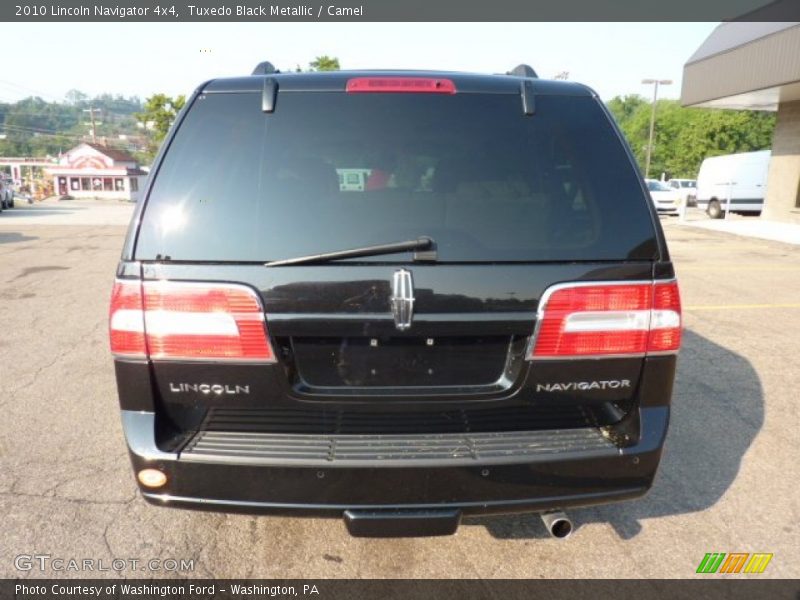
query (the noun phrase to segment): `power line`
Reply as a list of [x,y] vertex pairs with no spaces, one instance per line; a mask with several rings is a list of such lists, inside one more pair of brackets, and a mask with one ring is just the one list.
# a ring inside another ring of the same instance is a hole
[[4,80],[0,80],[0,86],[13,89],[14,88],[28,92],[33,92],[42,97],[52,98],[53,99],[60,100],[60,98],[49,93],[38,90],[17,84]]
[[[26,107],[22,108],[18,107],[16,108],[22,112],[15,112],[15,114],[34,115],[39,115],[58,116],[51,112],[39,110],[31,110]],[[103,108],[107,115],[121,117],[129,117],[134,118],[134,112],[138,112],[141,108],[130,113],[125,113],[113,111]],[[76,111],[81,110],[77,107],[63,103],[47,103],[49,104],[64,109],[72,109]],[[17,103],[9,103],[9,106],[16,106]],[[5,114],[1,110],[0,114]]]
[[29,132],[37,133],[67,135],[76,135],[62,130],[45,128],[40,128],[32,126],[24,125],[10,124],[4,123],[0,124],[0,128],[8,129],[12,129]]
[[30,132],[11,130],[7,130],[6,133],[17,134],[31,134],[30,137],[35,137],[58,138],[76,140],[83,139],[83,137],[78,135],[70,134],[54,134],[50,133]]
[[[40,133],[33,136],[33,139],[44,138],[48,138],[65,140],[72,141],[84,141],[82,137],[78,136],[69,135],[47,134]],[[13,131],[9,133],[21,133],[19,132],[13,132]],[[24,140],[16,140],[21,142]],[[8,141],[13,141],[12,139]]]
[[27,129],[50,133],[58,133],[62,129],[56,129],[45,127],[38,127],[34,125],[23,124],[19,123],[0,123],[0,126],[6,127],[10,127]]
[[83,139],[83,136],[79,134],[54,131],[46,132],[48,131],[41,131],[28,128],[14,126],[0,125],[0,130],[4,130],[9,133],[24,134],[33,136],[54,137],[59,137],[73,139]]
[[[4,88],[8,91],[19,93],[19,90],[15,90],[12,86],[25,90],[28,95],[13,101],[8,99],[2,100],[6,103],[11,104],[15,104],[31,98],[38,98],[50,104],[55,104],[61,106],[77,106],[67,101],[65,97],[59,97],[49,94],[7,82],[5,86],[1,79],[0,82],[0,88]],[[136,103],[140,111],[143,107],[142,100],[137,96],[126,97],[118,94],[116,98],[112,93],[102,94],[110,97],[110,102],[117,102]],[[101,100],[106,103],[107,99],[102,99],[102,95],[91,98],[88,97],[81,102],[87,104]],[[124,113],[113,113],[116,114],[126,114]]]

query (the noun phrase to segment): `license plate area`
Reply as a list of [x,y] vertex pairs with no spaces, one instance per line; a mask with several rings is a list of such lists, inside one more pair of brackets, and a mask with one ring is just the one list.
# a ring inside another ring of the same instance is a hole
[[397,387],[482,386],[497,382],[503,375],[512,342],[511,336],[495,336],[405,337],[301,337],[292,339],[292,349],[298,375],[303,382],[312,387],[337,387],[360,388]]

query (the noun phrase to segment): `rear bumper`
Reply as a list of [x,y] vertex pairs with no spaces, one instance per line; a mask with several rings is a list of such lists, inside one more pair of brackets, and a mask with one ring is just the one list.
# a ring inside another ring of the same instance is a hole
[[504,446],[474,447],[475,440],[465,439],[474,451],[441,453],[438,447],[421,457],[389,458],[379,455],[346,454],[300,460],[250,451],[248,459],[207,451],[203,453],[165,453],[155,443],[155,414],[148,412],[123,411],[123,425],[134,469],[157,468],[167,475],[167,484],[157,491],[141,488],[146,500],[156,505],[216,511],[342,517],[347,510],[457,510],[464,514],[493,514],[540,511],[605,503],[634,498],[645,494],[652,484],[658,465],[670,415],[668,406],[639,409],[639,442],[624,448],[590,439],[559,447],[557,438],[532,436],[523,451],[501,450]]

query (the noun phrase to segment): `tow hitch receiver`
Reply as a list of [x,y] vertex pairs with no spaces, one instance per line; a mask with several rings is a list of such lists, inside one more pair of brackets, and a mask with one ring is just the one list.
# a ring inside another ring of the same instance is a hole
[[456,509],[446,510],[345,510],[344,515],[345,523],[350,534],[355,537],[425,537],[451,535],[455,533],[460,523],[461,517],[461,511]]

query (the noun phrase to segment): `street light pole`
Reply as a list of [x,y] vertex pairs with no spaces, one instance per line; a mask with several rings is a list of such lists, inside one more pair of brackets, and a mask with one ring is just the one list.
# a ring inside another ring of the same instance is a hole
[[654,84],[654,89],[649,132],[649,137],[646,156],[645,173],[645,178],[649,178],[649,172],[653,147],[654,130],[658,89],[659,85],[671,85],[673,80],[643,79],[641,84]]

